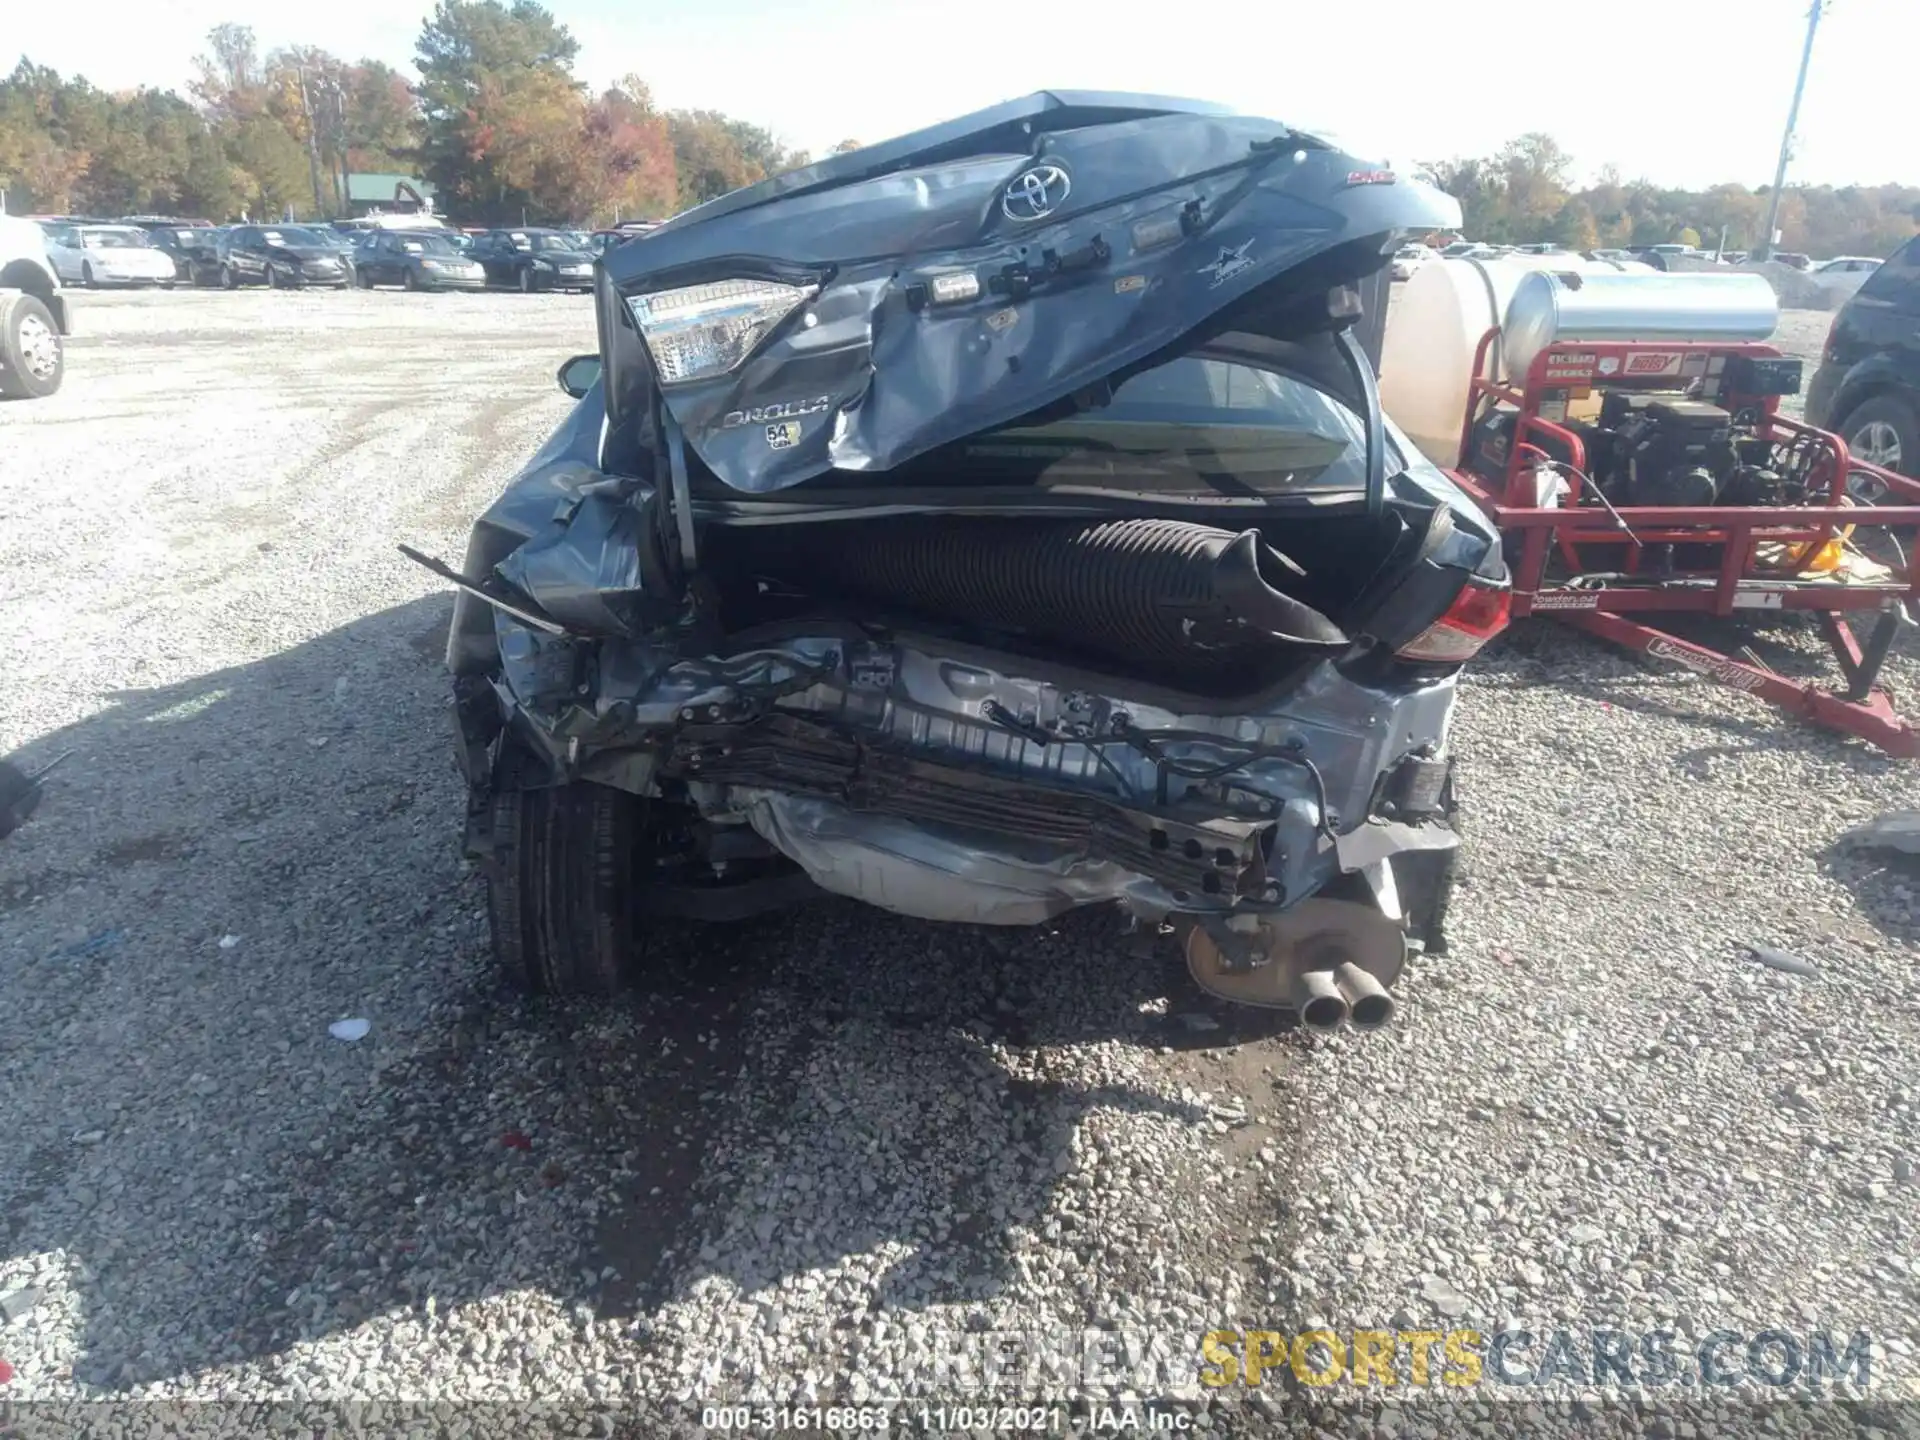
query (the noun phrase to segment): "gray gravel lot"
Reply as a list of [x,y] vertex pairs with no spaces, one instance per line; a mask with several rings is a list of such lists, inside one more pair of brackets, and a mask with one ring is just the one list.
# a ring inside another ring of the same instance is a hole
[[[1471,672],[1456,726],[1472,845],[1449,958],[1418,963],[1391,1031],[1319,1038],[1206,1011],[1167,965],[1089,916],[1037,933],[933,928],[834,903],[737,928],[662,932],[654,989],[611,1007],[526,1003],[498,989],[488,966],[478,881],[462,865],[440,654],[448,597],[393,549],[400,540],[458,561],[469,521],[565,410],[552,370],[593,338],[589,301],[562,297],[176,293],[82,298],[63,391],[0,411],[0,748],[35,764],[71,749],[38,817],[0,849],[0,1298],[30,1289],[0,1333],[13,1396],[858,1400],[915,1387],[941,1332],[1117,1328],[1171,1337],[1190,1376],[1206,1329],[1435,1324],[1874,1332],[1876,1386],[1919,1378],[1920,886],[1910,871],[1832,851],[1839,831],[1886,808],[1920,806],[1916,769],[1546,624],[1526,623]],[[1809,663],[1807,635],[1783,623],[1755,644],[1782,671]],[[1779,945],[1819,966],[1812,980],[1755,965],[1745,945]],[[1888,670],[1909,711],[1920,711],[1920,652],[1904,645]],[[1782,333],[1811,355],[1829,317],[1790,314]],[[357,1044],[328,1035],[343,1017],[371,1022]]]

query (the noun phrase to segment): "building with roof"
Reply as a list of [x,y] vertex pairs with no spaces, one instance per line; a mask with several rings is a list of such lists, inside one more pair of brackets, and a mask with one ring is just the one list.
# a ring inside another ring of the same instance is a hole
[[396,174],[348,173],[347,178],[347,210],[350,217],[358,218],[374,214],[412,214],[433,212],[435,191],[431,184],[418,178]]

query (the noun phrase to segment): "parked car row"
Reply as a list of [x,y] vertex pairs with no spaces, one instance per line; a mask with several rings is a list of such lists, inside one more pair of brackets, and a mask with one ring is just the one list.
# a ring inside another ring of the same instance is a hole
[[577,231],[525,227],[469,233],[424,221],[419,229],[252,223],[216,227],[157,219],[125,224],[64,219],[41,221],[49,263],[64,283],[94,288],[109,286],[323,288],[398,286],[413,290],[512,288],[525,292],[592,289],[594,260],[611,242],[631,238],[633,231],[614,231],[605,240]]
[[[1695,268],[1700,261],[1736,266],[1750,260],[1747,252],[1716,253],[1680,243],[1666,243],[1635,248],[1597,248],[1580,252],[1551,242],[1516,245],[1496,245],[1460,239],[1436,251],[1423,244],[1406,244],[1396,251],[1390,266],[1394,280],[1407,280],[1424,264],[1434,258],[1483,260],[1512,255],[1547,256],[1559,255],[1617,262],[1641,262],[1659,270]],[[1810,283],[1838,299],[1853,295],[1883,263],[1872,257],[1840,256],[1818,263],[1796,252],[1774,252],[1770,259],[1803,272]],[[1675,267],[1676,259],[1696,263]]]

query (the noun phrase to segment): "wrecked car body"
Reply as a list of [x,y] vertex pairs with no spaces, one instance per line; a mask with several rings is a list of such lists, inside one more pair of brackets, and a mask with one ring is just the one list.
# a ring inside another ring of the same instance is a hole
[[1026,926],[1095,903],[1176,932],[1200,984],[1235,1001],[1296,1008],[1310,1026],[1382,1023],[1408,945],[1439,946],[1455,834],[1448,734],[1456,670],[1506,622],[1506,572],[1494,534],[1456,489],[1384,423],[1358,331],[1362,292],[1408,233],[1457,224],[1456,203],[1278,124],[1179,100],[1046,92],[782,176],[699,207],[601,258],[595,273],[600,351],[561,368],[577,407],[475,527],[461,571],[449,652],[470,801],[468,845],[488,873],[495,944],[505,965],[538,988],[604,991],[620,983],[652,914],[726,919],[827,891],[928,920]]

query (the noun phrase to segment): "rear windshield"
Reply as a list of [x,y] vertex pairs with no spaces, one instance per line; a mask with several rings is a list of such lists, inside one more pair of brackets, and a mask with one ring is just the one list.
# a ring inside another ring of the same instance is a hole
[[106,249],[129,248],[150,248],[151,242],[146,232],[133,229],[93,229],[82,232],[84,248]]
[[1016,425],[978,435],[945,450],[991,473],[1024,468],[1039,487],[1058,490],[1117,489],[1157,494],[1234,495],[1365,490],[1364,427],[1360,418],[1337,399],[1288,374],[1198,352],[1178,358],[1124,381],[1108,404],[1037,424]]
[[[1106,404],[1052,410],[936,448],[889,472],[888,486],[899,491],[1043,491],[1062,496],[1148,497],[1210,505],[1262,504],[1269,496],[1352,497],[1365,491],[1365,427],[1354,412],[1319,388],[1235,351],[1196,350],[1122,382]],[[875,485],[871,472],[830,470],[806,482],[808,491],[863,491]],[[1389,433],[1385,460],[1390,476],[1406,466]]]
[[400,243],[406,252],[438,256],[446,256],[458,254],[457,247],[443,236],[429,234],[408,234],[401,237]]

